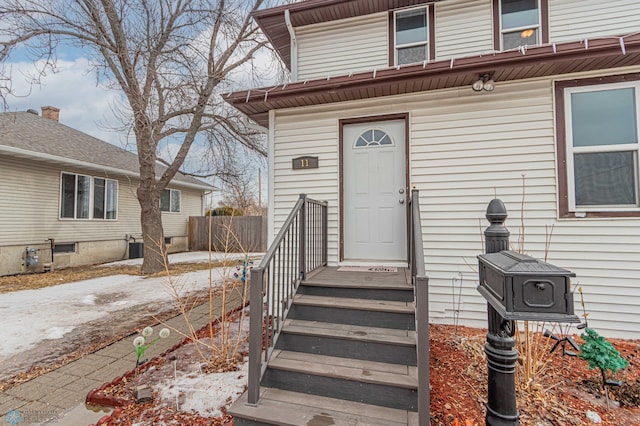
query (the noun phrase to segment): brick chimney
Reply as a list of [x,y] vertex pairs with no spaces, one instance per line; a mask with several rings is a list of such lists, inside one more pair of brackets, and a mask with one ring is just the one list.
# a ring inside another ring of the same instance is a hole
[[42,113],[42,117],[45,118],[53,120],[57,122],[59,121],[59,115],[60,109],[56,108],[52,106],[43,106],[42,108],[41,106]]

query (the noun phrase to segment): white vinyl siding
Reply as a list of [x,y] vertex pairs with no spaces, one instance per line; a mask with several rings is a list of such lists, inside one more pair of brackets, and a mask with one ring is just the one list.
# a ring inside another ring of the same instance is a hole
[[493,51],[493,35],[492,31],[493,25],[492,4],[491,0],[453,0],[441,2],[435,4],[436,59],[438,60],[476,55]]
[[604,2],[597,0],[549,0],[549,9],[550,21],[549,25],[550,35],[550,42],[557,43],[609,36],[636,33],[640,31],[640,2],[636,0],[611,0]]
[[296,37],[298,42],[298,80],[303,81],[309,79],[324,78],[370,70],[387,68],[389,63],[388,18],[388,13],[380,13],[361,17],[341,20],[295,28]]
[[[504,201],[509,212],[507,224],[511,232],[511,244],[516,248],[520,233],[522,196],[524,184],[524,245],[528,254],[543,259],[546,238],[551,237],[548,261],[577,273],[573,283],[583,287],[590,322],[607,336],[622,336],[640,338],[640,316],[636,315],[640,298],[640,218],[557,220],[557,204],[553,86],[551,78],[527,82],[502,83],[497,91],[475,93],[468,87],[275,112],[275,227],[276,233],[301,192],[307,192],[311,198],[329,201],[329,263],[337,265],[339,244],[338,119],[410,112],[410,181],[420,192],[424,252],[430,288],[430,308],[433,322],[452,322],[458,308],[461,324],[486,326],[486,302],[477,291],[477,255],[482,252],[482,231],[489,224],[484,217],[488,203],[496,195]],[[291,158],[302,155],[317,155],[320,159],[319,169],[304,171],[291,171]],[[452,303],[459,291],[461,295],[459,307]]]
[[[135,195],[138,181],[127,178],[118,178],[118,211],[117,220],[59,220],[60,184],[61,168],[50,164],[20,159],[15,159],[2,155],[0,159],[0,193],[4,202],[3,207],[0,211],[0,247],[35,244],[41,244],[51,237],[61,243],[119,240],[124,241],[126,234],[141,235],[140,217],[140,207]],[[198,216],[202,214],[200,190],[182,190],[182,206],[180,214],[163,214],[163,222],[166,236],[187,236],[189,215]],[[93,176],[97,175],[96,171],[81,170],[66,166],[62,168],[65,172]],[[115,176],[108,177],[116,180]]]

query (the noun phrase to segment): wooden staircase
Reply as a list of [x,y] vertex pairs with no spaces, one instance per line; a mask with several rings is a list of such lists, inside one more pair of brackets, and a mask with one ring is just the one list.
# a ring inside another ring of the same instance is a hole
[[316,271],[304,281],[300,285],[262,380],[259,403],[255,406],[248,405],[246,393],[233,405],[230,412],[235,418],[235,425],[350,425],[354,424],[391,425],[418,424],[417,369],[415,328],[414,289],[410,284],[409,272],[401,267],[395,272],[338,272],[336,268],[325,268]]

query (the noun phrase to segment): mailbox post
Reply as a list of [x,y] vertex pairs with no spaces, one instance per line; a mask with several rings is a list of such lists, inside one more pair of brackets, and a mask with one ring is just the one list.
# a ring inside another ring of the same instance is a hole
[[[518,355],[515,337],[515,325],[514,321],[503,318],[490,303],[487,303],[488,317],[488,330],[485,347],[488,367],[488,398],[486,420],[487,426],[514,426],[519,425],[519,415],[516,403],[515,374]],[[487,207],[486,217],[491,225],[484,231],[485,239],[485,250],[487,254],[509,249],[509,239],[510,233],[504,224],[507,217],[507,212],[503,202],[498,199],[493,199]]]
[[519,425],[519,416],[516,404],[515,373],[518,353],[515,347],[516,342],[514,336],[517,331],[514,320],[524,320],[566,322],[579,322],[579,318],[574,314],[573,299],[569,278],[576,276],[572,272],[538,260],[529,256],[509,251],[509,232],[504,223],[507,217],[506,209],[502,201],[495,199],[488,205],[486,216],[491,225],[485,230],[485,254],[479,256],[479,282],[478,291],[488,300],[488,330],[485,348],[488,366],[488,396],[486,424],[490,426],[510,426]]

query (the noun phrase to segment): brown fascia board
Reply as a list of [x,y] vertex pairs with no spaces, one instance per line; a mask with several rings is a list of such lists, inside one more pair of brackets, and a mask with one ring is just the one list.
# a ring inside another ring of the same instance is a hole
[[[262,88],[235,92],[223,97],[226,101],[262,125],[268,126],[267,112],[271,109],[313,105],[346,100],[364,99],[371,96],[366,94],[372,89],[385,87],[392,88],[394,84],[405,84],[405,89],[395,90],[392,94],[407,93],[424,90],[420,88],[425,85],[412,85],[407,83],[430,80],[437,81],[432,85],[434,89],[470,85],[479,74],[493,73],[497,82],[551,75],[559,75],[579,71],[610,68],[612,63],[624,62],[623,66],[640,65],[640,34],[624,37],[625,53],[618,37],[588,40],[588,44],[582,41],[534,47],[530,48],[524,52],[517,51],[499,52],[493,54],[439,61],[430,63],[358,73],[352,75],[294,83],[267,88]],[[580,65],[589,60],[597,61],[587,66]],[[344,94],[348,91],[352,92],[359,89],[359,94]]]
[[251,14],[271,44],[276,50],[288,69],[291,69],[290,36],[284,18],[285,11],[289,10],[292,23],[294,27],[342,19],[422,4],[430,4],[441,0],[308,0],[300,2],[257,11]]

